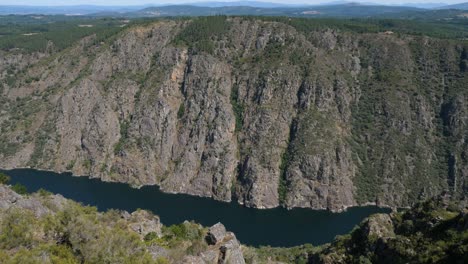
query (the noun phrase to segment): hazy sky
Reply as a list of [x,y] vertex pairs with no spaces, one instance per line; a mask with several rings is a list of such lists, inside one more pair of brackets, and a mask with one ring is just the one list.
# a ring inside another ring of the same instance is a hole
[[[0,5],[71,5],[84,5],[82,4],[91,5],[132,5],[155,4],[173,4],[195,2],[215,1],[218,2],[232,2],[228,0],[176,0],[172,1],[168,0],[0,0]],[[382,0],[353,0],[353,2],[369,2],[385,4],[421,3],[444,3],[451,4],[465,2],[468,0]],[[335,0],[263,0],[257,0],[257,1],[281,3],[296,4],[314,4],[330,2]]]

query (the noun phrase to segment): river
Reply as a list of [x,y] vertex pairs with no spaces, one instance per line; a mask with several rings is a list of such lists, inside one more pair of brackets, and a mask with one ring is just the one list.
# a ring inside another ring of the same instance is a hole
[[267,209],[263,210],[247,208],[234,202],[228,203],[215,201],[211,199],[179,194],[170,194],[161,192],[157,186],[145,186],[139,189],[131,188],[128,184],[103,182],[97,179],[92,179],[85,177],[74,177],[68,173],[60,174],[29,169],[2,171],[11,177],[11,184],[21,183],[27,187],[28,191],[34,192],[41,188],[85,204],[95,206],[101,211],[109,209],[119,209],[131,212],[139,208],[149,210],[160,216],[162,223],[166,225],[177,224],[187,220],[192,220],[206,226],[210,226],[218,222],[223,223],[227,229],[234,232],[241,243],[254,246],[265,245],[286,247],[300,245],[306,243],[317,245],[331,242],[336,235],[348,233],[356,225],[366,217],[372,214],[382,212],[389,212],[389,209],[372,206],[350,208],[344,213],[333,213],[322,210],[300,209],[287,210],[283,208]]

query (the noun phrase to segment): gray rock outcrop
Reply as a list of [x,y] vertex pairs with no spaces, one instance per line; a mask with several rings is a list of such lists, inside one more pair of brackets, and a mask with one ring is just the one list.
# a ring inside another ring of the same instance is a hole
[[247,206],[257,208],[300,207],[341,211],[351,206],[370,203],[395,207],[408,206],[421,198],[434,196],[444,190],[459,198],[468,192],[467,126],[468,110],[466,88],[466,70],[460,66],[467,48],[465,43],[418,36],[356,32],[325,29],[304,30],[284,23],[253,19],[227,18],[226,32],[211,36],[206,50],[198,50],[194,43],[175,45],[176,40],[193,21],[162,21],[127,28],[105,45],[96,45],[91,36],[50,59],[50,54],[16,55],[5,54],[0,61],[1,98],[0,109],[0,168],[30,167],[97,177],[105,181],[118,181],[137,186],[158,184],[164,192],[184,193],[226,201],[234,199]]
[[244,264],[245,262],[239,241],[236,239],[235,235],[231,232],[227,232],[225,228],[221,223],[218,223],[209,228],[207,235],[206,240],[210,247],[207,251],[201,253],[199,259],[202,262],[193,262],[196,263],[201,263]]

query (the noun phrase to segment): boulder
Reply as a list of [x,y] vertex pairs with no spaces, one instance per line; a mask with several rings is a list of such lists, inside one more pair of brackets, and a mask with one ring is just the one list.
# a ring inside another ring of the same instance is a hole
[[226,235],[226,231],[225,226],[220,223],[218,223],[209,228],[209,229],[208,233],[206,237],[206,240],[209,245],[214,245],[221,242],[224,238]]
[[371,236],[381,238],[390,238],[395,237],[394,229],[392,221],[389,215],[387,214],[376,214],[370,217],[369,217],[367,222],[364,226],[364,230],[367,234],[367,236]]
[[156,216],[149,212],[145,210],[138,210],[134,212],[133,212],[128,220],[132,223],[129,225],[131,229],[138,233],[143,237],[152,232],[156,233],[159,237],[161,234],[161,229],[162,225],[158,216]]
[[207,251],[201,253],[200,255],[205,263],[232,264],[244,264],[245,262],[241,248],[241,243],[237,240],[235,235],[231,232],[227,232],[225,228],[221,223],[218,223],[209,228],[206,238],[205,238],[210,247]]
[[220,247],[220,251],[221,255],[220,260],[222,260],[217,262],[219,263],[234,264],[245,264],[245,262],[239,241],[236,238],[233,233],[229,233],[229,237],[231,238]]

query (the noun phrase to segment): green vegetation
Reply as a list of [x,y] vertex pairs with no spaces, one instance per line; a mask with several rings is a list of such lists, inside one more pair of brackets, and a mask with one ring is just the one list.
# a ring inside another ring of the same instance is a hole
[[[405,201],[417,201],[425,191],[420,182],[424,182],[441,190],[449,188],[446,181],[449,170],[450,158],[452,154],[458,152],[455,141],[460,140],[446,132],[451,129],[447,126],[448,113],[454,107],[453,103],[454,99],[466,93],[461,84],[467,81],[459,69],[459,57],[463,57],[462,48],[466,43],[450,40],[432,40],[430,49],[424,48],[423,41],[420,37],[409,40],[409,48],[419,71],[409,72],[399,65],[398,50],[390,48],[386,57],[385,63],[377,64],[375,60],[367,59],[361,62],[362,67],[372,67],[373,76],[360,76],[361,95],[358,103],[352,106],[351,110],[352,118],[352,137],[349,141],[352,148],[355,162],[358,166],[359,172],[354,180],[356,191],[356,198],[358,202],[376,201],[376,198],[383,196],[383,192],[399,187],[389,183],[385,190],[381,188],[385,177],[380,176],[390,173],[385,164],[392,164],[391,173],[401,180],[402,184],[409,191],[400,198]],[[435,114],[436,119],[430,123],[434,127],[430,133],[408,113],[422,113],[417,104],[425,104],[433,111],[442,111]],[[377,49],[372,47],[386,45],[380,41],[366,40],[361,42],[363,49],[362,58],[373,58]],[[441,83],[430,80],[432,75],[437,76],[439,73],[451,77],[450,85],[442,90]],[[455,60],[447,60],[447,46],[460,45],[460,53]],[[388,124],[395,122],[400,122],[406,120],[405,126],[410,127],[410,132],[405,132],[406,128]],[[428,63],[435,66],[433,70],[423,70],[424,65]],[[416,104],[409,104],[401,103],[406,100]],[[444,98],[442,107],[438,98]],[[409,171],[408,164],[413,168]],[[429,160],[429,156],[434,157]]]
[[0,184],[1,184],[5,185],[9,183],[11,179],[8,175],[5,174],[0,172]]
[[[45,51],[51,42],[55,51],[59,51],[69,47],[85,36],[97,35],[92,44],[98,44],[123,30],[123,20],[116,18],[75,17],[65,16],[41,16],[26,15],[22,16],[0,16],[0,49],[5,50],[16,49],[20,52],[28,52]],[[433,19],[416,20],[412,19],[388,19],[366,18],[343,19],[329,18],[297,18],[291,19],[287,17],[246,16],[245,19],[256,19],[281,22],[290,25],[303,32],[308,33],[320,29],[329,28],[361,33],[371,33],[387,31],[393,31],[401,34],[422,35],[444,38],[456,38],[460,39],[468,37],[468,22],[464,19],[450,19],[445,20]],[[213,40],[222,36],[229,28],[229,23],[226,16],[210,16],[196,18],[186,26],[184,30],[173,40],[175,44],[188,46],[195,52],[205,52],[212,53],[214,49]],[[139,18],[132,21],[129,25],[144,25],[158,20],[153,18]]]
[[35,136],[35,141],[34,150],[29,161],[29,164],[34,166],[35,165],[46,158],[47,158],[48,153],[46,147],[47,143],[51,138],[55,132],[55,127],[51,120],[47,120],[45,123]]
[[[1,212],[0,237],[0,254],[3,263],[154,263],[145,249],[144,244],[135,233],[129,233],[125,226],[118,222],[118,218],[108,219],[106,214],[99,214],[95,208],[82,206],[72,202],[67,202],[63,211],[59,211],[56,215],[49,214],[42,217],[38,217],[28,210],[16,208],[7,211]],[[41,196],[45,201],[49,196]],[[38,233],[44,234],[38,237]]]
[[6,249],[12,249],[18,247],[30,247],[34,242],[34,231],[35,233],[34,225],[36,224],[36,220],[32,212],[28,211],[23,211],[19,209],[13,209],[8,211],[5,216],[2,217],[0,228],[1,231],[0,236],[0,247]]
[[179,107],[177,114],[177,117],[180,119],[184,116],[185,112],[185,106],[183,102],[182,102]]
[[155,232],[148,233],[144,238],[146,244],[151,246],[151,245],[155,244],[167,249],[172,249],[171,259],[175,260],[182,259],[186,255],[197,255],[201,252],[207,250],[208,246],[204,238],[206,236],[207,230],[198,224],[191,222],[184,222],[184,223],[168,226],[170,227],[163,226],[162,231],[162,236],[159,237]]
[[264,246],[257,248],[249,247],[244,249],[244,257],[247,263],[268,263],[264,260],[268,260],[283,263],[289,263],[304,264],[308,263],[308,256],[313,253],[320,249],[309,244],[305,244],[300,246],[288,248],[279,248]]
[[46,190],[42,188],[40,188],[37,192],[38,195],[42,197],[47,197],[53,194],[53,193]]
[[53,43],[53,49],[56,51],[62,50],[70,46],[83,37],[95,34],[97,36],[93,43],[99,43],[123,29],[119,26],[123,23],[118,19],[102,18],[104,19],[70,17],[62,16],[41,16],[41,18],[34,19],[35,16],[0,16],[0,49],[5,50],[17,49],[21,52],[45,52],[49,43]]
[[443,196],[418,204],[410,210],[392,214],[390,224],[383,217],[371,216],[374,222],[364,221],[348,235],[339,237],[329,246],[325,247],[321,252],[316,252],[314,258],[319,262],[331,258],[338,262],[347,263],[466,263],[468,259],[468,240],[467,217],[458,208],[447,206],[447,202]]
[[23,185],[19,183],[17,183],[11,187],[11,189],[19,194],[23,195],[28,194],[28,192],[26,186]]
[[281,157],[280,168],[280,176],[278,186],[278,197],[280,204],[285,204],[288,190],[286,173],[287,171],[288,166],[291,160],[290,151],[290,145],[288,142],[288,147],[282,155]]
[[[161,264],[179,263],[188,255],[196,256],[210,249],[206,241],[207,229],[198,224],[191,222],[162,227],[160,231],[138,234],[132,226],[144,217],[155,217],[150,213],[146,213],[122,217],[122,211],[110,210],[104,213],[98,212],[96,207],[83,206],[70,200],[55,199],[52,194],[44,190],[28,195],[27,199],[33,199],[54,213],[37,214],[33,211],[45,209],[31,208],[16,204],[7,210],[0,210],[0,258],[3,263],[153,263]],[[246,263],[268,263],[272,262],[291,263],[355,263],[466,263],[468,259],[468,220],[465,212],[460,211],[460,205],[449,201],[448,197],[439,197],[418,204],[412,209],[390,214],[378,214],[366,219],[349,234],[336,237],[332,243],[317,247],[308,244],[289,248],[277,248],[266,246],[256,248],[243,246],[242,251]],[[160,247],[156,252],[165,252],[163,257],[152,258],[148,250]]]
[[77,160],[73,160],[69,162],[66,166],[66,170],[72,170],[74,168],[76,161]]
[[128,136],[128,131],[130,127],[130,122],[126,120],[120,123],[120,137],[119,141],[115,144],[114,148],[114,152],[116,155],[120,154],[121,151],[123,151],[128,140],[129,134]]
[[85,169],[90,170],[90,169],[92,165],[92,160],[88,159],[85,159],[82,164],[82,165]]
[[375,33],[388,31],[392,31],[399,34],[418,35],[425,35],[440,38],[446,38],[463,39],[468,37],[468,20],[464,19],[448,20],[444,21],[438,20],[426,20],[394,19],[364,18],[338,19],[340,18],[296,18],[292,19],[285,17],[245,17],[247,18],[281,22],[292,26],[298,30],[307,34],[317,30],[330,29],[335,29],[347,32],[362,33]]
[[235,117],[236,122],[235,125],[235,131],[237,132],[241,131],[243,124],[244,107],[242,103],[241,103],[239,99],[239,95],[238,86],[234,85],[232,88],[230,97],[230,101],[232,106]]
[[7,138],[3,138],[1,139],[0,140],[0,154],[2,154],[6,157],[12,156],[17,153],[18,149],[19,151],[20,144],[15,142],[9,142]]
[[197,18],[192,21],[175,37],[173,41],[175,45],[179,45],[188,46],[193,53],[201,52],[214,53],[214,46],[213,41],[215,38],[219,38],[229,30],[229,24],[226,16],[213,16],[211,17],[203,17]]

